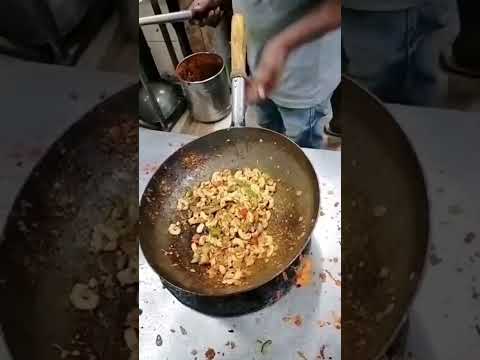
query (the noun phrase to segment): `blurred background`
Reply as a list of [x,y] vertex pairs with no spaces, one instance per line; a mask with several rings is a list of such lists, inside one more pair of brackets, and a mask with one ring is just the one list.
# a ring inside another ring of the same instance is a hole
[[36,62],[91,68],[101,70],[137,74],[137,41],[138,27],[136,18],[138,13],[136,1],[122,0],[117,1],[107,0],[94,1],[90,0],[23,0],[17,1],[5,0],[0,3],[0,54],[5,58],[13,58]]
[[[142,26],[139,33],[137,16],[141,17],[181,10],[189,6],[191,0],[132,0],[103,0],[99,1],[87,0],[5,0],[0,3],[0,55],[4,60],[15,59],[77,67],[94,70],[123,73],[137,76],[141,65],[149,82],[162,82],[175,83],[175,68],[179,61],[193,52],[211,51],[221,55],[228,67],[229,61],[229,23],[231,7],[227,9],[224,19],[216,28],[192,26],[188,22],[171,24]],[[459,74],[442,65],[441,53],[448,57],[453,43],[459,32],[460,27],[457,1],[435,1],[438,20],[442,25],[433,33],[433,65],[438,74],[438,87],[439,97],[435,107],[472,111],[480,110],[480,97],[478,93],[480,79]],[[229,123],[229,119],[208,125],[190,120],[177,114],[170,121],[166,129],[200,135],[225,126]],[[247,119],[254,126],[252,115],[248,114]]]

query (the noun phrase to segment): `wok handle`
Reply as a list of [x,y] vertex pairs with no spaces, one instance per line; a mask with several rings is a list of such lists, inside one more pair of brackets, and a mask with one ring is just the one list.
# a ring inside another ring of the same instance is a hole
[[231,59],[232,63],[231,76],[232,78],[237,77],[241,77],[246,78],[246,30],[245,19],[242,14],[237,13],[232,16],[231,33]]
[[139,25],[141,26],[145,25],[160,24],[185,21],[191,19],[193,15],[191,10],[180,11],[156,15],[144,17],[139,18]]
[[231,71],[232,85],[232,127],[245,127],[245,90],[246,68],[246,30],[245,19],[242,14],[237,13],[232,16],[231,33],[231,57],[232,67]]

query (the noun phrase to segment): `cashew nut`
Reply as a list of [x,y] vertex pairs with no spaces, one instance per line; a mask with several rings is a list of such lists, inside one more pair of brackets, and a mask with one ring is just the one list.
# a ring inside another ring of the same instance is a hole
[[168,232],[172,235],[176,236],[180,234],[181,232],[181,227],[175,224],[170,224],[169,229],[168,227]]
[[95,309],[98,305],[100,300],[99,296],[96,292],[89,288],[89,286],[85,284],[78,283],[74,285],[70,294],[70,301],[74,307],[80,310],[91,310]]

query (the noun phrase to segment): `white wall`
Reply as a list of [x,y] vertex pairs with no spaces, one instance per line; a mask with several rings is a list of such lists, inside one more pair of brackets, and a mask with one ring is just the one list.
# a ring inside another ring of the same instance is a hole
[[[174,68],[158,25],[150,25],[141,27],[152,53],[155,62],[159,71],[164,72],[174,73]],[[170,24],[166,24],[178,58],[181,59],[183,58],[180,48],[177,36],[173,28]],[[148,0],[139,2],[139,17],[154,15],[153,10]],[[160,8],[161,6],[162,13],[168,12],[167,6],[164,0],[159,0]]]

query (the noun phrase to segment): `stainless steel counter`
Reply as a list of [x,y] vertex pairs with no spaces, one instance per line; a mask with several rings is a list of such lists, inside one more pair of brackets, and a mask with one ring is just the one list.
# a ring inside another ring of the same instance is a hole
[[[140,317],[140,360],[169,359],[204,359],[206,351],[212,347],[216,352],[218,359],[299,359],[303,355],[308,359],[314,359],[322,350],[327,358],[340,359],[341,331],[334,326],[340,318],[341,304],[340,271],[340,234],[341,171],[340,153],[320,150],[305,150],[317,173],[320,182],[322,215],[319,219],[312,238],[312,260],[314,274],[312,284],[304,288],[294,288],[277,303],[256,313],[230,318],[212,318],[190,309],[177,301],[163,286],[141,253],[140,260],[140,284],[139,303],[143,313]],[[155,171],[167,157],[193,137],[140,129],[140,155],[139,159],[140,195]],[[271,340],[272,344],[261,351],[259,343]],[[157,344],[158,335],[162,340],[162,345]]]
[[480,113],[391,105],[390,109],[409,138],[416,152],[425,175],[430,206],[430,232],[432,243],[426,274],[411,311],[407,351],[413,354],[414,359],[444,360],[457,359],[480,359],[480,162]]

